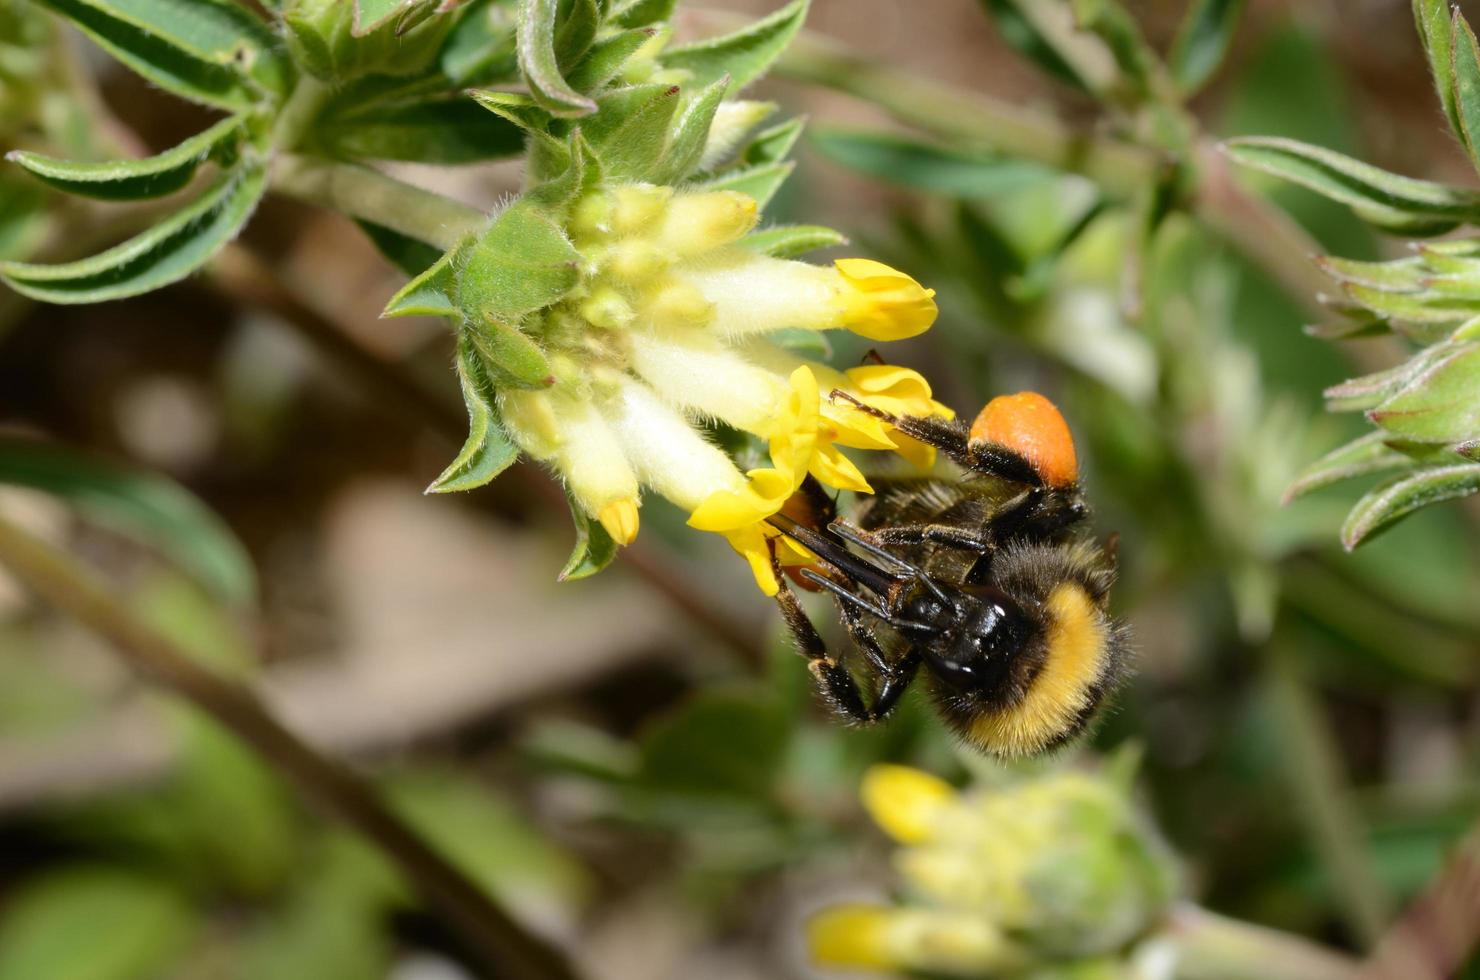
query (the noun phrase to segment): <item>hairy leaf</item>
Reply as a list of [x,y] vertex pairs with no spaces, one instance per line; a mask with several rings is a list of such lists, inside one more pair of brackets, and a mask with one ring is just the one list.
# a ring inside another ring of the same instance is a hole
[[1453,29],[1449,0],[1413,0],[1415,22],[1426,54],[1434,84],[1445,115],[1455,135],[1463,142],[1465,137],[1456,108],[1453,60]]
[[742,239],[740,243],[745,248],[775,257],[789,258],[815,250],[846,244],[848,240],[843,234],[830,228],[814,225],[780,225],[756,231]]
[[576,532],[576,540],[571,553],[558,577],[558,581],[580,580],[596,574],[608,566],[615,557],[618,549],[614,541],[599,522],[589,517],[579,503],[568,496],[573,524]]
[[516,156],[524,150],[523,133],[504,120],[489,117],[479,106],[462,97],[444,97],[382,105],[341,117],[326,117],[315,129],[311,141],[329,155],[342,158],[363,158],[454,165]]
[[730,77],[734,90],[738,91],[767,71],[800,29],[808,10],[808,0],[793,0],[774,13],[734,33],[667,50],[660,59],[666,67],[686,70],[692,73],[694,84],[709,85],[726,76]]
[[1343,524],[1341,535],[1343,545],[1349,550],[1411,513],[1426,506],[1480,492],[1480,464],[1466,463],[1423,469],[1411,474],[1399,477],[1376,488],[1358,501]]
[[759,209],[763,210],[796,166],[790,162],[778,162],[729,171],[698,186],[705,190],[731,190],[746,194],[756,200]]
[[486,231],[461,250],[457,263],[457,299],[466,316],[475,322],[489,316],[513,322],[529,312],[549,306],[564,297],[578,284],[580,256],[552,217],[535,202],[527,198],[515,202],[500,213]]
[[556,23],[560,5],[559,0],[521,0],[517,34],[517,52],[519,64],[531,92],[539,103],[554,115],[566,117],[581,117],[596,112],[596,103],[570,86],[562,73],[556,51]]
[[583,59],[569,72],[568,79],[572,87],[579,91],[590,92],[602,88],[618,74],[626,63],[650,38],[649,32],[641,30],[627,30],[597,41]]
[[24,151],[12,151],[7,157],[46,182],[70,193],[89,197],[114,200],[137,200],[162,196],[174,192],[187,184],[200,164],[214,155],[229,157],[243,131],[242,120],[237,117],[229,117],[171,149],[144,159],[95,162],[67,161]]
[[704,151],[715,114],[729,86],[729,78],[723,78],[693,95],[674,124],[667,152],[660,167],[649,175],[649,181],[662,184],[676,183],[688,176],[697,165]]
[[623,27],[637,28],[667,20],[671,17],[676,5],[676,0],[617,0],[611,7],[611,19]]
[[1461,139],[1476,167],[1480,169],[1480,46],[1473,31],[1456,4],[1452,9],[1451,32],[1451,51],[1453,98],[1453,110],[1458,121]]
[[1388,445],[1389,434],[1380,431],[1372,431],[1335,449],[1305,467],[1284,493],[1283,502],[1287,503],[1314,491],[1351,478],[1415,465],[1414,459]]
[[469,415],[469,436],[458,455],[427,489],[427,493],[447,493],[468,490],[485,485],[515,462],[519,452],[500,425],[493,386],[488,379],[482,360],[468,332],[460,330],[456,363],[460,384]]
[[447,317],[461,321],[462,313],[455,300],[457,293],[455,265],[460,246],[448,251],[394,294],[382,312],[383,318],[420,315]]
[[131,239],[90,258],[54,265],[8,262],[0,263],[0,276],[15,290],[37,300],[66,304],[94,303],[136,295],[176,282],[198,269],[241,230],[266,188],[266,167],[256,164],[225,175],[188,207]]
[[1480,343],[1471,343],[1458,346],[1406,382],[1399,391],[1379,404],[1368,416],[1387,431],[1417,442],[1447,444],[1466,440],[1480,433]]
[[370,239],[380,253],[405,274],[412,277],[420,276],[443,257],[443,252],[431,245],[375,223],[357,218],[356,223]]
[[679,87],[657,84],[612,90],[599,98],[600,112],[583,124],[582,130],[609,175],[617,179],[645,180],[665,156],[673,120],[681,102]]
[[514,387],[528,389],[546,388],[553,384],[555,380],[548,360],[539,346],[513,324],[493,316],[486,316],[481,324],[472,322],[463,328],[477,350],[496,388]]

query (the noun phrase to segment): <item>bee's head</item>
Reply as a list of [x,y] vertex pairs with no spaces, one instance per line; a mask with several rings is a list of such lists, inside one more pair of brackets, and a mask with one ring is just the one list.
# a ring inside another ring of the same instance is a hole
[[1123,631],[1104,611],[1104,598],[1112,573],[1105,568],[1104,558],[1083,548],[1061,545],[1022,545],[1003,550],[995,560],[992,583],[956,590],[958,608],[948,627],[944,616],[935,642],[921,649],[935,682],[934,696],[946,720],[969,742],[998,756],[1035,755],[1071,739],[1085,728],[1099,703],[1125,670],[1126,643]]

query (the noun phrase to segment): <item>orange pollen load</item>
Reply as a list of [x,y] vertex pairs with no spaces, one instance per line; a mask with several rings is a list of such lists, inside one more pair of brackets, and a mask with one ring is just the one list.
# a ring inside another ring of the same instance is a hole
[[1035,392],[1021,392],[1016,394],[996,397],[986,405],[973,422],[969,436],[971,443],[991,443],[1010,450],[1025,458],[1044,482],[1051,487],[1065,487],[1074,483],[1078,477],[1076,452],[1068,426],[1057,408],[1045,397]]

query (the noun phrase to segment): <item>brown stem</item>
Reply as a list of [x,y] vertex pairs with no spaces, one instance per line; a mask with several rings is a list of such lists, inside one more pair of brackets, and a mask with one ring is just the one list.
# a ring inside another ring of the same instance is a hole
[[372,840],[400,869],[430,904],[441,911],[483,961],[501,975],[538,980],[576,980],[577,974],[559,951],[523,929],[478,886],[432,848],[380,800],[372,789],[349,769],[311,748],[274,718],[250,689],[199,665],[190,656],[136,618],[100,582],[61,551],[0,516],[0,562],[35,593],[109,640],[137,674],[195,704],[252,746],[323,808]]
[[1480,940],[1480,824],[1476,824],[1460,843],[1439,874],[1411,904],[1394,925],[1383,936],[1360,974],[1361,980],[1445,980],[1457,976]]

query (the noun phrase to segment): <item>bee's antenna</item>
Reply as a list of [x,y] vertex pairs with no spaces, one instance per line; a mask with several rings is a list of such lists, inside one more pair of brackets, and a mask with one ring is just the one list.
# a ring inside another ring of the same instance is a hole
[[775,514],[767,519],[770,524],[809,549],[826,562],[881,596],[885,595],[897,580],[865,559],[850,552],[844,545],[825,536],[782,514]]

